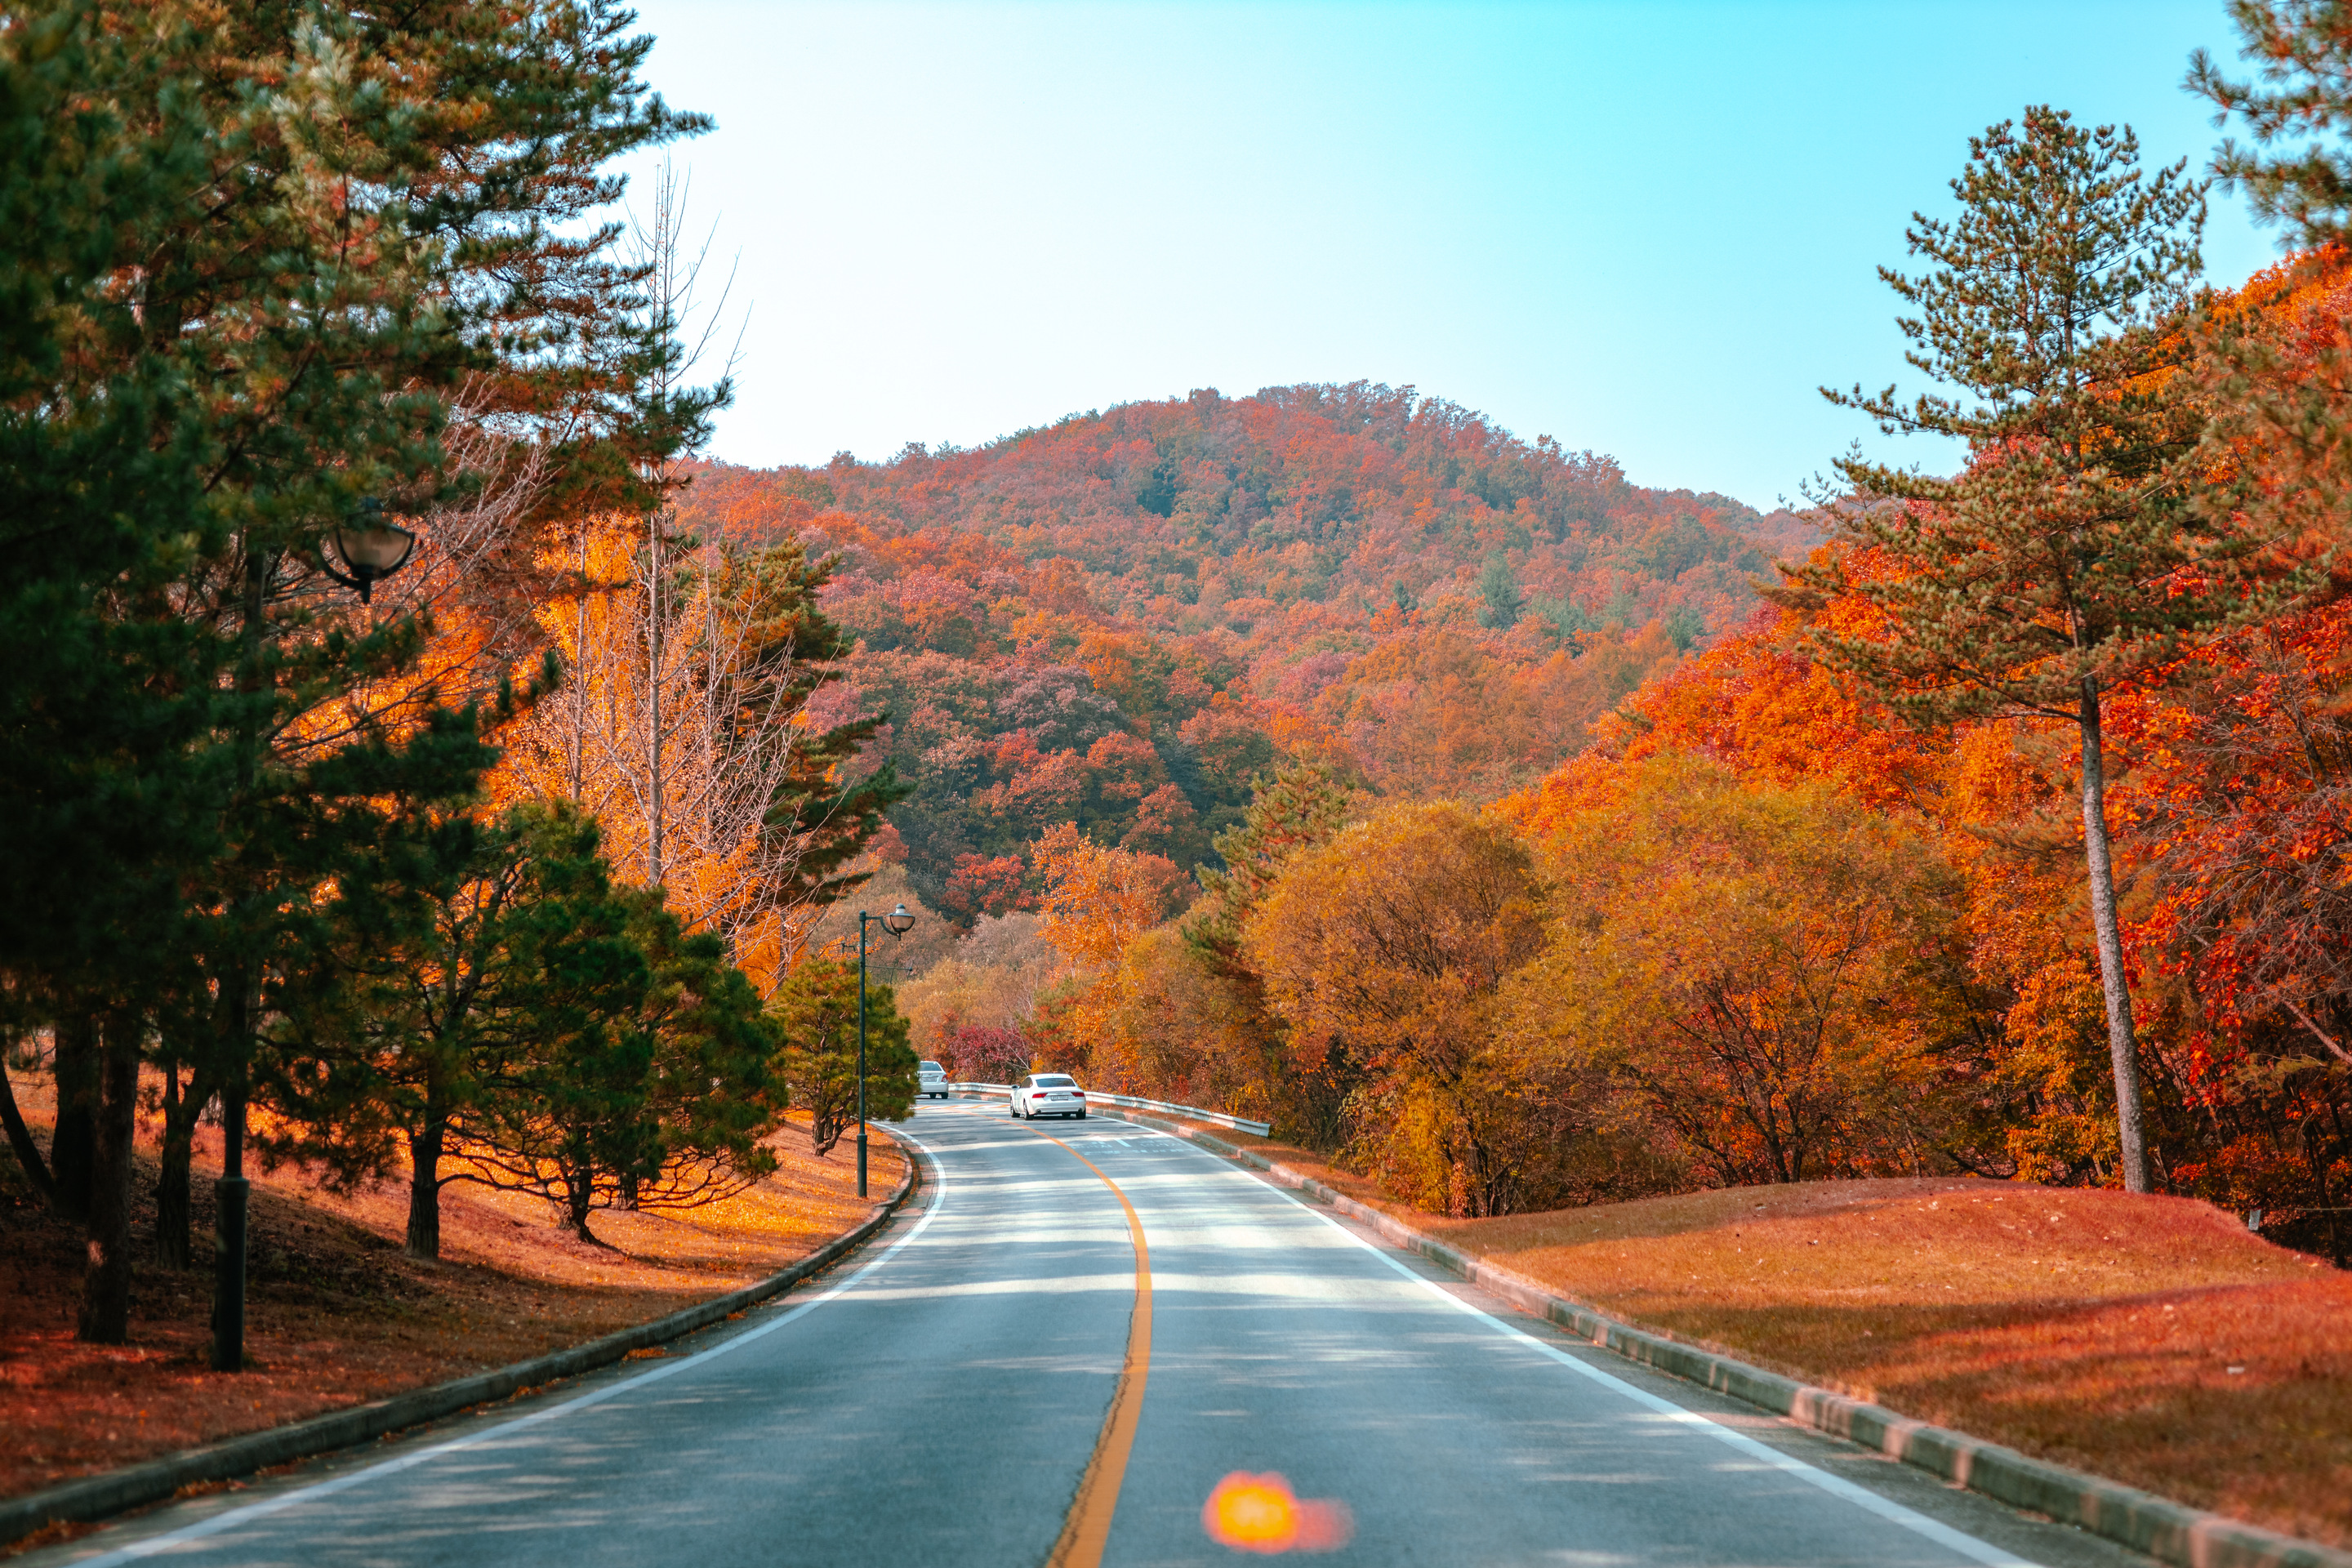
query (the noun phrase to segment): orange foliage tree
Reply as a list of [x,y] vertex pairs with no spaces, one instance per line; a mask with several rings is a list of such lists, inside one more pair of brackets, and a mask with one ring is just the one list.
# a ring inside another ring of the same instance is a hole
[[1130,944],[1187,905],[1194,884],[1164,857],[1101,847],[1086,839],[1071,823],[1050,829],[1034,846],[1034,858],[1045,881],[1039,936],[1058,955],[1061,986],[1045,1029],[1058,1066],[1087,1074],[1089,1081],[1114,1091],[1133,1091],[1149,1086],[1140,1058],[1145,1045],[1124,1026],[1129,973],[1119,962]]
[[1512,1032],[1524,1062],[1563,1059],[1570,1075],[1608,1083],[1627,1123],[1670,1143],[1710,1182],[1730,1184],[1939,1167],[1952,1121],[1939,1090],[1937,1053],[1965,1030],[1965,952],[1958,938],[1958,881],[1921,837],[1830,784],[1744,782],[1720,765],[1664,752],[1627,770],[1615,801],[1593,805],[1556,824],[1544,847],[1556,917],[1547,952],[1511,977]]
[[666,889],[672,907],[695,928],[716,931],[764,989],[772,989],[809,919],[861,879],[845,869],[900,792],[890,771],[861,772],[856,757],[880,721],[876,714],[821,721],[814,701],[841,674],[850,642],[816,605],[828,569],[789,542],[749,556],[710,542],[670,563],[656,594],[655,562],[635,520],[615,519],[582,530],[575,592],[545,606],[541,620],[568,672],[565,685],[513,729],[500,784],[509,795],[570,799],[594,815],[606,832],[607,853],[625,877]]

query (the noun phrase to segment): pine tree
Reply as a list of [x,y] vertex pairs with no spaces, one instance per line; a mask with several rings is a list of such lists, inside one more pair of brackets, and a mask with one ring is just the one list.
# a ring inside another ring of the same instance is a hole
[[1295,856],[1329,842],[1355,815],[1356,797],[1320,763],[1295,762],[1253,780],[1253,798],[1241,824],[1218,836],[1213,846],[1225,868],[1198,873],[1207,894],[1204,911],[1180,928],[1186,952],[1219,991],[1236,1036],[1251,1043],[1257,1059],[1249,1070],[1262,1087],[1285,1135],[1318,1147],[1332,1147],[1340,1138],[1343,1106],[1358,1078],[1355,1064],[1329,1057],[1297,1063],[1290,1058],[1283,1027],[1267,1003],[1265,978],[1244,952],[1243,926],[1277,886],[1285,868]]
[[[820,1158],[830,1152],[844,1134],[857,1125],[858,972],[854,962],[815,955],[796,965],[769,1002],[769,1012],[782,1044],[780,1071],[790,1086],[793,1103],[809,1112],[812,1149]],[[872,1120],[898,1121],[908,1114],[917,1089],[917,1058],[909,1043],[908,1022],[897,1011],[892,987],[869,984],[867,994],[867,1109]]]
[[276,1152],[319,1163],[345,1184],[410,1165],[410,1250],[427,1257],[437,1245],[440,1190],[463,1181],[546,1198],[583,1241],[598,1209],[688,1207],[731,1194],[775,1167],[762,1144],[786,1101],[770,1069],[778,1044],[748,978],[729,963],[716,934],[686,932],[656,890],[614,884],[594,820],[566,801],[514,807],[467,848],[460,818],[448,824],[457,872],[439,871],[446,848],[411,857],[417,868],[353,885],[353,932],[409,931],[410,939],[379,959],[357,955],[369,973],[357,986],[321,985],[322,1007],[289,1015],[301,1028],[271,1100],[287,1122]]
[[531,895],[517,901],[501,922],[499,962],[509,970],[502,1027],[517,1047],[500,1092],[477,1098],[457,1120],[457,1131],[473,1157],[467,1177],[500,1189],[533,1192],[552,1203],[581,1239],[592,1241],[590,1215],[611,1202],[622,1174],[642,1170],[651,1157],[646,1111],[655,1041],[635,1021],[655,978],[647,956],[630,931],[630,910],[614,889],[593,821],[567,805],[527,807],[524,830],[532,863]]
[[2150,1185],[2131,1003],[2120,938],[2105,805],[2105,703],[2114,693],[2154,682],[2187,646],[2275,604],[2292,584],[2259,583],[2264,542],[2232,514],[2196,504],[2206,468],[2203,414],[2190,392],[2184,314],[2194,304],[2204,198],[2182,163],[2145,174],[2131,130],[2079,128],[2064,112],[2038,106],[1972,140],[1952,222],[1916,216],[1906,238],[1932,269],[1914,278],[1885,268],[1880,274],[1917,315],[1901,321],[1913,366],[1952,391],[1916,397],[1823,390],[1832,401],[1870,414],[1886,433],[1957,437],[1969,447],[1962,472],[1940,479],[1848,456],[1836,464],[1844,493],[1827,499],[1845,553],[1829,564],[1792,572],[1783,602],[1818,606],[1827,595],[1850,595],[1872,607],[1876,624],[1814,626],[1812,642],[1827,663],[1865,679],[1899,711],[1929,725],[1985,715],[2066,722],[2078,731],[2088,888],[2117,1099],[2122,1175],[2133,1192]]
[[655,1044],[644,1111],[645,1158],[620,1176],[622,1207],[671,1209],[695,1206],[730,1195],[775,1169],[775,1156],[761,1142],[775,1129],[789,1100],[789,1087],[772,1069],[781,1039],[748,975],[729,962],[725,943],[715,931],[688,931],[656,889],[627,889],[621,895],[630,912],[630,933],[646,958],[652,979],[636,1021]]
[[1272,773],[1252,779],[1253,797],[1241,824],[1217,836],[1213,845],[1225,868],[1202,871],[1199,877],[1212,903],[1203,914],[1184,927],[1187,947],[1213,967],[1225,968],[1238,963],[1241,926],[1278,879],[1283,863],[1297,851],[1327,842],[1351,818],[1353,798],[1324,763],[1294,761]]
[[[384,14],[159,3],[126,28],[113,14],[62,0],[32,0],[0,35],[0,193],[8,235],[0,244],[0,804],[9,823],[0,863],[12,899],[0,928],[9,1029],[49,1027],[102,1042],[89,1138],[92,1193],[114,1182],[134,1108],[104,1087],[136,1082],[113,1055],[155,1047],[167,1079],[163,1251],[184,1255],[186,1129],[216,1091],[226,1099],[234,1168],[244,1083],[299,921],[334,859],[329,753],[383,742],[394,729],[361,694],[415,668],[424,641],[415,616],[371,617],[328,584],[327,540],[363,494],[424,509],[465,490],[438,440],[461,389],[478,417],[530,431],[555,455],[541,502],[635,497],[644,461],[676,449],[675,408],[647,411],[631,395],[671,350],[635,310],[646,271],[613,258],[616,228],[577,222],[618,192],[601,166],[614,154],[702,128],[648,95],[635,74],[651,43],[607,0],[537,0],[497,9],[443,0]],[[85,1332],[123,1321],[123,1271],[93,1269]],[[128,1206],[108,1201],[92,1257],[121,1255]],[[491,563],[513,571],[533,558],[527,531]]]
[[[79,1329],[83,1338],[118,1342],[127,1330],[130,1164],[139,1058],[155,962],[180,941],[181,881],[212,856],[220,766],[201,746],[220,719],[221,650],[173,618],[174,581],[225,537],[218,508],[204,489],[202,385],[189,355],[121,354],[141,331],[142,297],[117,285],[153,247],[204,174],[208,129],[188,110],[195,89],[183,62],[151,42],[182,36],[168,16],[144,37],[115,35],[86,6],[19,6],[0,34],[0,1033],[50,1029],[62,1078],[57,1180],[48,1181],[28,1136],[10,1141],[62,1211],[89,1219],[90,1257]],[[143,100],[162,109],[142,120],[121,107]]]
[[446,1166],[456,1128],[494,1097],[511,1092],[528,1045],[515,1021],[528,1012],[530,976],[509,950],[508,926],[536,896],[544,828],[525,810],[480,822],[468,794],[436,799],[388,799],[376,834],[339,868],[334,893],[306,928],[304,949],[274,1000],[279,1018],[257,1090],[273,1114],[264,1153],[312,1165],[338,1190],[406,1170],[409,1195],[405,1246],[411,1257],[439,1256],[441,1191],[464,1174]]
[[2252,139],[2250,144],[2225,138],[2214,161],[2214,172],[2225,187],[2242,192],[2259,220],[2284,223],[2298,246],[2315,248],[2352,241],[2352,153],[2342,140],[2352,128],[2352,11],[2337,0],[2231,0],[2228,7],[2247,57],[2259,64],[2261,84],[2227,78],[2202,48],[2194,53],[2186,86],[2215,105],[2217,124],[2239,118]]
[[1484,604],[1478,615],[1479,625],[1492,629],[1507,629],[1517,624],[1524,609],[1524,595],[1506,553],[1499,551],[1488,557],[1482,569],[1478,583]]

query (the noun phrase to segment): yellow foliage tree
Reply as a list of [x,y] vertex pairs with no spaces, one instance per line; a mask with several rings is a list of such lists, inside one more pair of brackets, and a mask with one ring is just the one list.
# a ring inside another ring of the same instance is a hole
[[1529,855],[1504,823],[1450,802],[1392,805],[1287,861],[1276,884],[1243,926],[1244,952],[1265,980],[1269,1005],[1316,1055],[1348,1059],[1363,1077],[1353,1109],[1354,1154],[1395,1190],[1427,1206],[1465,1215],[1507,1213],[1522,1203],[1533,1174],[1523,1100],[1493,1048],[1496,1002],[1506,978],[1543,945],[1542,896]]
[[1708,1179],[1724,1185],[1944,1168],[1945,1133],[1958,1114],[1939,1053],[1966,1025],[1966,953],[1959,931],[1960,882],[1927,838],[1825,784],[1766,784],[1696,758],[1665,753],[1633,768],[1621,798],[1567,818],[1545,847],[1558,919],[1546,952],[1507,985],[1514,1053],[1528,1073],[1549,1066],[1610,1084],[1619,1118],[1668,1140]]

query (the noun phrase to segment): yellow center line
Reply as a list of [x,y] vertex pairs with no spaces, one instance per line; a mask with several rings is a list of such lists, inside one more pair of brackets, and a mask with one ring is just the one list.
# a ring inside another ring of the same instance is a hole
[[1118,1199],[1127,1217],[1136,1260],[1136,1294],[1123,1369],[1099,1435],[1062,1531],[1047,1560],[1048,1568],[1097,1568],[1106,1546],[1141,1411],[1150,1352],[1152,1296],[1149,1253],[1144,1230],[1134,1205],[1118,1184],[1072,1145],[1043,1132],[1035,1134],[1063,1147],[1103,1181]]

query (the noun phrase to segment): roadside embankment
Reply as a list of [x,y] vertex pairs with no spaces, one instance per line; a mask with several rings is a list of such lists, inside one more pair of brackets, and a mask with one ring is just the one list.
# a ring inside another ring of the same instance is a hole
[[[0,1497],[22,1495],[70,1479],[519,1362],[635,1325],[778,1273],[860,1224],[901,1181],[905,1154],[888,1137],[874,1140],[870,1203],[855,1196],[855,1150],[846,1140],[822,1161],[812,1155],[803,1122],[778,1135],[779,1172],[735,1198],[677,1213],[599,1213],[591,1225],[602,1247],[572,1238],[536,1199],[459,1185],[444,1190],[442,1258],[427,1263],[404,1255],[404,1186],[376,1187],[339,1197],[289,1169],[257,1175],[254,1190],[247,1372],[215,1374],[207,1364],[212,1214],[209,1186],[218,1151],[201,1138],[195,1159],[194,1268],[174,1272],[152,1265],[154,1150],[143,1143],[136,1184],[131,1334],[126,1346],[87,1346],[73,1340],[84,1247],[79,1228],[53,1218],[34,1198],[14,1160],[0,1150],[0,1426],[11,1437],[0,1456]],[[46,1085],[17,1081],[18,1099],[46,1144]]]
[[2265,1242],[2236,1218],[2197,1201],[1986,1180],[1827,1182],[1723,1191],[1485,1221],[1418,1216],[1420,1229],[1611,1315],[1939,1425],[2289,1534],[2345,1546],[2352,1537],[2352,1275]]

